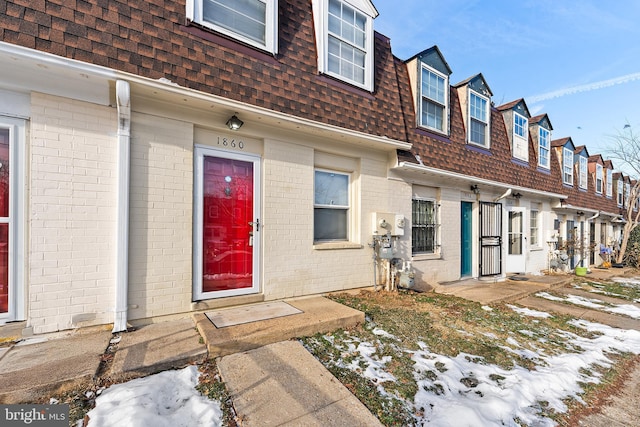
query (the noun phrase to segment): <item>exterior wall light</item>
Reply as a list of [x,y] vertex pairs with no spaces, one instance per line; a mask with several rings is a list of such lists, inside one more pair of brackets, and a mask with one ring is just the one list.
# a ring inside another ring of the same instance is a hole
[[517,199],[520,199],[522,196],[522,194],[518,192],[517,192],[513,194],[513,197]]
[[229,128],[231,130],[235,131],[241,128],[244,122],[241,120],[234,114],[234,115],[230,117],[226,123],[226,124]]
[[475,184],[470,187],[470,188],[473,193],[477,195],[478,194],[480,193],[480,190],[477,184]]

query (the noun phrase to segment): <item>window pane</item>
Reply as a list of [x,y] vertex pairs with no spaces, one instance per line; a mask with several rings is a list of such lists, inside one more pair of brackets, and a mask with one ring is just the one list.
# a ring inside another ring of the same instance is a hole
[[514,117],[514,133],[519,136],[524,138],[525,136],[526,138],[527,126],[527,119],[519,114],[515,114]]
[[471,117],[483,122],[487,123],[487,114],[486,110],[487,104],[486,100],[480,97],[473,93],[470,93],[470,111]]
[[422,112],[422,124],[442,131],[443,130],[443,115],[444,109],[442,106],[435,104],[427,99],[423,99]]
[[355,82],[365,83],[365,38],[366,16],[338,0],[330,0],[329,6],[328,67],[328,71],[339,75]]
[[478,144],[485,145],[485,136],[486,124],[480,122],[472,118],[471,123],[471,129],[470,138],[471,142]]
[[323,171],[315,171],[315,183],[314,202],[316,205],[339,206],[348,207],[348,189],[349,179],[349,175]]
[[9,310],[8,304],[9,300],[8,296],[9,282],[9,238],[9,225],[5,223],[6,224],[0,224],[0,313],[7,313]]
[[345,209],[315,208],[314,211],[314,241],[333,240],[347,240],[347,217],[348,211]]
[[264,44],[266,37],[266,3],[259,0],[203,0],[203,16],[204,20],[237,33],[253,40]]

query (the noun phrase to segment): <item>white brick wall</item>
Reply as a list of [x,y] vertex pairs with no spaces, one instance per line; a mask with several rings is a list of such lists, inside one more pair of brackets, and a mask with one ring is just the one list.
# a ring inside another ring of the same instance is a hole
[[192,262],[193,148],[193,124],[154,116],[134,113],[132,119],[131,160],[130,225],[129,274],[129,316],[131,320],[189,311],[191,299]]
[[313,248],[313,203],[314,147],[270,140],[265,142],[264,153],[264,226],[263,230],[264,266],[264,285],[265,299],[274,299],[368,286],[373,284],[372,250],[367,246],[371,239],[371,213],[375,211],[394,212],[411,205],[404,196],[410,195],[410,186],[396,181],[388,180],[386,175],[387,155],[375,152],[358,153],[345,149],[344,156],[354,159],[359,166],[353,186],[358,195],[356,205],[351,207],[357,212],[357,241],[362,247],[351,249],[339,249],[319,250]]
[[117,121],[115,109],[48,95],[33,93],[31,99],[31,122],[29,148],[31,168],[28,177],[30,196],[29,201],[28,310],[29,324],[37,334],[75,327],[111,322],[114,302],[116,182],[116,139]]

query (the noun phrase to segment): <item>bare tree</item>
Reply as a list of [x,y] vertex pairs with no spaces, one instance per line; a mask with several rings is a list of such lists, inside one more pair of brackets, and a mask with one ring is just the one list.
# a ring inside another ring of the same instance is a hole
[[625,221],[622,231],[622,238],[619,251],[616,260],[617,263],[622,263],[627,247],[628,241],[632,231],[640,224],[640,208],[638,208],[638,200],[640,197],[640,180],[636,178],[640,176],[640,135],[634,131],[633,127],[627,123],[622,131],[611,138],[613,147],[607,150],[607,156],[615,162],[616,166],[622,170],[626,174],[635,176],[631,181],[629,191],[624,190],[624,194],[623,217]]

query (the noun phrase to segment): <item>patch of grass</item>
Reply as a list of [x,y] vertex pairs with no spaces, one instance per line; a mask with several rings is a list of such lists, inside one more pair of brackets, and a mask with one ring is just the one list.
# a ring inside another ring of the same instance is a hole
[[[430,293],[424,294],[402,291],[394,293],[363,291],[358,294],[335,294],[330,297],[343,304],[365,312],[366,325],[350,331],[341,331],[302,339],[305,346],[386,425],[412,425],[415,420],[406,408],[411,407],[418,390],[417,380],[428,379],[432,384],[421,387],[426,391],[438,396],[446,392],[437,379],[447,370],[444,363],[437,362],[434,369],[425,369],[416,377],[415,363],[411,357],[414,351],[426,349],[430,352],[453,358],[463,353],[472,363],[496,365],[508,370],[518,366],[533,370],[545,362],[539,354],[548,356],[583,351],[576,345],[577,337],[592,339],[600,335],[574,325],[576,318],[558,314],[545,318],[522,315],[506,304],[493,304],[490,310],[480,304],[452,296]],[[356,348],[362,342],[375,348],[367,354],[380,366],[375,368],[395,377],[394,381],[372,381],[361,375],[373,362],[365,360]],[[560,418],[546,402],[538,402],[534,407],[539,413],[556,419]],[[462,379],[464,384],[473,389],[477,381],[472,375]],[[489,378],[499,385],[505,381],[505,376],[494,374]],[[600,387],[595,384],[584,384],[587,395],[591,387]],[[595,372],[605,371],[602,367],[595,366],[588,368]]]
[[598,294],[607,295],[626,300],[632,301],[640,299],[640,285],[631,283],[609,282],[580,281],[576,283],[581,289]]

